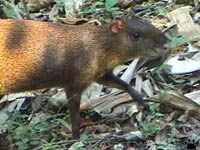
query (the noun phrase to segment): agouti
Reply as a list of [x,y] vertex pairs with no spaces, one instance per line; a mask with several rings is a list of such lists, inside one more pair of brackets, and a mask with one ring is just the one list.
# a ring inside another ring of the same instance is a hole
[[151,24],[133,16],[129,17],[116,18],[112,23],[99,26],[88,25],[72,26],[37,21],[19,20],[14,20],[10,19],[6,20],[0,20],[0,95],[18,92],[34,90],[43,88],[58,87],[64,87],[69,99],[69,108],[72,124],[72,138],[75,139],[79,138],[80,114],[79,110],[81,93],[93,82],[97,82],[101,84],[110,85],[124,89],[131,94],[134,99],[139,101],[143,98],[132,87],[112,74],[112,69],[118,65],[131,58],[142,57],[149,59],[152,59],[166,56],[169,52],[166,38],[163,33]]

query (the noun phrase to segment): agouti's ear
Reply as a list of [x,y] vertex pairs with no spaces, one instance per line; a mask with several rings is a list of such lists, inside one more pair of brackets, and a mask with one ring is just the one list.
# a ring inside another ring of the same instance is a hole
[[120,27],[121,29],[124,24],[124,21],[120,18],[115,18],[117,19],[113,20],[109,27],[110,31],[117,34],[120,30]]

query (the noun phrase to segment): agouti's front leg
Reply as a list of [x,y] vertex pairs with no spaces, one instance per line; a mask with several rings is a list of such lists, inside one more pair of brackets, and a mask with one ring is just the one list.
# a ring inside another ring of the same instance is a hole
[[134,100],[140,103],[143,103],[144,101],[143,97],[130,85],[128,84],[124,81],[119,78],[112,73],[114,72],[110,72],[106,74],[97,81],[98,83],[112,87],[120,89],[122,89],[128,92]]
[[69,102],[68,100],[68,108],[70,113],[72,132],[72,139],[79,139],[80,137],[80,107],[81,93],[71,93],[70,91],[66,91]]

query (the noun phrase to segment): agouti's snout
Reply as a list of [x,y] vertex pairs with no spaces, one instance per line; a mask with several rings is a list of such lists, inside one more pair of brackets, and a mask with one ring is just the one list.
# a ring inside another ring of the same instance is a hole
[[169,42],[167,41],[166,43],[161,46],[161,48],[158,48],[157,52],[158,50],[157,57],[165,57],[169,55],[170,51],[171,51],[169,46]]
[[160,40],[157,41],[157,46],[155,46],[156,48],[154,55],[155,53],[155,57],[152,57],[152,59],[161,58],[163,60],[167,58],[167,57],[170,53],[171,52],[170,47],[169,41],[164,34],[165,33],[161,33]]

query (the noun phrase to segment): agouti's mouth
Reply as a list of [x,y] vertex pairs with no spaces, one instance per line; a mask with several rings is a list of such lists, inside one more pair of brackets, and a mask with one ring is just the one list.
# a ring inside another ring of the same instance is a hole
[[148,60],[144,65],[146,67],[150,68],[154,68],[159,66],[163,63],[165,59],[162,58],[164,57],[159,56],[161,57],[156,57],[158,58]]
[[[156,49],[155,53],[157,53],[155,54],[155,57],[159,58],[159,57],[165,57],[169,55],[171,51],[168,44],[165,44],[162,48],[158,48]],[[153,58],[154,60],[155,58]],[[154,57],[154,56],[153,56]]]
[[164,49],[157,48],[152,55],[147,58],[149,60],[148,63],[148,67],[149,65],[151,69],[152,68],[160,65],[167,59],[171,52],[172,51],[168,48],[164,48]]

